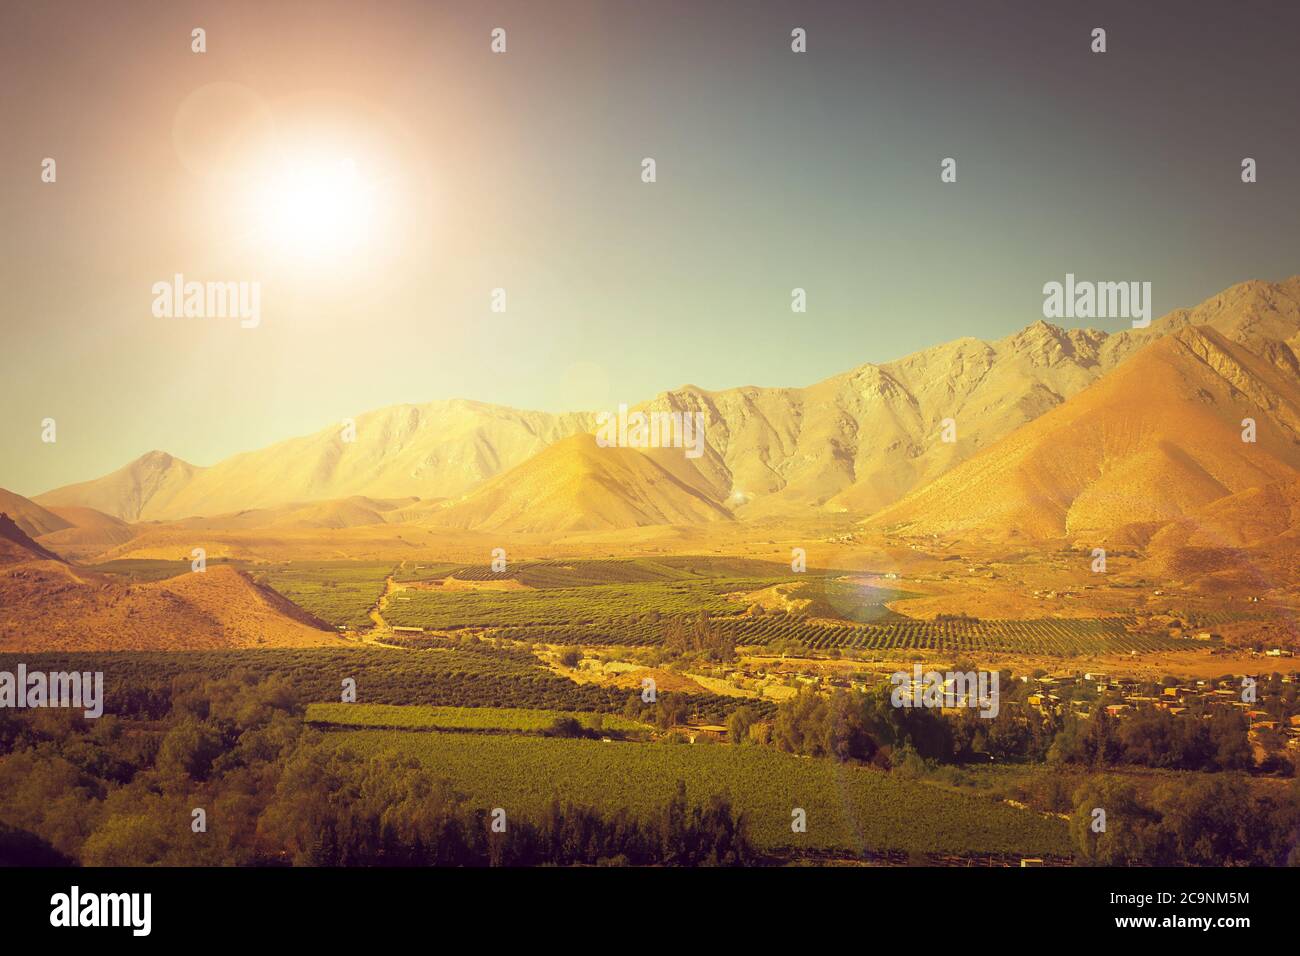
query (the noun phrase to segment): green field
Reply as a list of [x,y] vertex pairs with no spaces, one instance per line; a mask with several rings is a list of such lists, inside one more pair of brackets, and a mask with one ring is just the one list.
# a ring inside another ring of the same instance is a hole
[[339,726],[434,731],[474,730],[525,733],[539,733],[552,727],[558,718],[574,717],[587,730],[620,733],[641,733],[650,729],[647,725],[618,715],[612,715],[517,708],[411,706],[370,704],[314,703],[307,706],[306,718],[309,722]]
[[[515,580],[531,588],[566,588],[610,584],[644,583],[722,578],[760,578],[778,580],[794,580],[798,578],[787,565],[754,559],[711,556],[674,556],[659,558],[543,560],[508,564],[505,571],[494,571],[488,565],[464,565],[451,568],[450,575],[462,581]],[[426,580],[443,577],[448,572],[438,573],[443,566],[434,566],[398,580]],[[825,573],[813,571],[809,576]]]
[[[486,645],[475,648],[454,647],[425,650],[407,650],[367,647],[169,652],[119,652],[0,654],[0,670],[14,671],[21,661],[32,671],[90,670],[105,673],[105,712],[121,716],[156,717],[166,714],[174,681],[185,677],[224,678],[239,670],[282,679],[303,702],[339,702],[343,678],[355,678],[359,704],[412,704],[445,707],[489,707],[612,714],[621,713],[631,697],[639,700],[639,691],[578,683],[549,671],[527,650]],[[706,722],[722,722],[731,711],[745,704],[762,708],[764,703],[710,694],[690,695],[691,710]]]
[[[635,813],[654,813],[671,798],[678,780],[685,781],[690,799],[700,801],[715,793],[729,793],[737,808],[749,816],[755,843],[769,850],[789,848],[857,853],[862,851],[955,854],[1068,855],[1070,851],[1065,822],[984,799],[948,791],[881,772],[817,759],[805,759],[763,747],[650,743],[604,743],[600,741],[458,733],[435,734],[374,730],[329,732],[327,739],[365,755],[393,752],[418,758],[429,769],[448,778],[473,804],[539,816],[554,796],[604,808],[624,807]],[[807,814],[807,833],[791,832],[792,809],[801,807]]]
[[[730,637],[739,648],[760,648],[774,644],[797,644],[815,653],[834,650],[897,655],[917,651],[1032,653],[1066,658],[1077,655],[1205,648],[1205,642],[1165,635],[1131,633],[1123,619],[1044,619],[1023,621],[935,622],[894,617],[872,624],[812,622],[795,615],[773,613],[761,616],[713,616],[711,625]],[[533,643],[643,647],[661,644],[669,618],[642,617],[585,624],[557,623],[485,628],[494,637]]]
[[[902,596],[902,592],[872,588],[828,578],[825,572],[793,573],[787,566],[747,559],[681,558],[522,563],[498,574],[485,567],[457,568],[449,577],[467,581],[512,580],[524,585],[528,590],[407,589],[386,611],[386,618],[395,625],[437,630],[546,626],[603,627],[629,636],[619,643],[655,643],[662,617],[691,617],[703,612],[715,617],[736,617],[749,609],[744,595],[780,584],[798,584],[798,596],[811,598],[825,613],[867,623],[898,617],[884,607],[884,602]],[[446,577],[445,568],[412,568],[400,570],[395,579],[405,581]]]
[[[797,575],[780,565],[744,559],[682,558],[523,563],[499,575],[484,567],[459,568],[450,576],[467,580],[513,579],[534,589],[508,591],[407,589],[385,612],[390,623],[432,631],[481,630],[506,639],[538,643],[643,647],[661,644],[671,621],[709,613],[714,626],[741,648],[793,643],[816,653],[834,650],[898,654],[912,651],[1003,652],[1059,656],[1175,650],[1205,646],[1190,639],[1133,632],[1129,618],[917,621],[890,611],[884,603],[905,596],[903,591],[873,588],[820,572]],[[805,613],[774,610],[752,614],[743,595],[778,584],[798,584],[789,596],[813,601]]]
[[[963,653],[1000,652],[1066,657],[1093,654],[1181,650],[1206,646],[1191,639],[1133,632],[1131,619],[1078,619],[921,621],[904,617],[885,608],[885,602],[904,596],[904,592],[872,588],[839,579],[844,572],[813,571],[795,575],[786,565],[743,558],[689,556],[681,557],[520,562],[497,574],[487,566],[444,563],[424,565],[331,561],[239,566],[304,609],[332,625],[364,629],[391,573],[397,582],[427,582],[451,577],[464,581],[515,580],[528,589],[508,591],[405,588],[390,601],[384,613],[389,624],[433,631],[472,630],[520,642],[641,647],[661,644],[672,620],[694,618],[704,611],[736,646],[797,645],[813,652],[842,651],[893,654],[924,651]],[[779,584],[798,584],[792,596],[814,601],[807,614],[772,611],[751,616],[744,594]],[[188,561],[127,561],[101,565],[96,569],[149,581],[189,571]]]
[[741,613],[747,605],[727,599],[726,594],[766,587],[772,581],[745,579],[703,579],[688,581],[589,585],[584,587],[510,591],[472,590],[404,590],[400,596],[410,601],[391,601],[385,615],[391,624],[437,630],[564,623],[578,625],[631,621],[646,615],[692,615],[704,611],[717,616]]
[[1187,638],[1130,633],[1127,619],[1041,619],[1031,620],[929,621],[895,618],[872,624],[821,625],[798,621],[787,616],[768,616],[763,618],[721,622],[720,626],[732,634],[737,645],[761,645],[777,640],[797,640],[813,650],[852,649],[875,651],[941,650],[958,652],[997,651],[1068,657],[1072,655],[1183,649],[1205,645]]
[[363,563],[347,561],[311,562],[256,567],[250,570],[256,580],[269,586],[288,599],[331,625],[365,629],[373,625],[368,612],[377,602],[384,591],[386,579],[393,570],[393,563]]

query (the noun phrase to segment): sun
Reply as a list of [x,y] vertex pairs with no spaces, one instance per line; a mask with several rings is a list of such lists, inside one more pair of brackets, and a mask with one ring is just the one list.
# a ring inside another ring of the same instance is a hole
[[308,160],[282,161],[275,164],[269,174],[259,178],[252,199],[252,215],[257,239],[277,255],[288,259],[326,264],[357,253],[368,244],[375,229],[378,200],[376,184],[367,181],[353,159],[346,157],[321,157]]

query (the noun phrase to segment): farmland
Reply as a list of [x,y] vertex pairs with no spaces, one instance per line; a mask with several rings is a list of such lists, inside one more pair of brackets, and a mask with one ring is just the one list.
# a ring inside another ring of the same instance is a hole
[[[395,566],[391,562],[371,563],[348,561],[304,562],[264,564],[214,558],[207,561],[209,567],[229,564],[250,574],[257,582],[268,586],[315,616],[332,625],[359,628],[369,627],[371,623],[368,613],[384,590],[386,579]],[[92,566],[91,570],[142,582],[161,580],[193,572],[190,560],[120,559]]]
[[336,626],[363,628],[370,626],[369,609],[375,605],[384,590],[386,580],[393,568],[392,563],[365,563],[339,561],[259,566],[253,572],[256,580],[267,585],[322,620]]
[[[356,679],[358,704],[416,704],[443,707],[498,707],[612,714],[621,712],[634,692],[575,682],[546,670],[528,651],[486,646],[476,649],[453,648],[411,651],[371,647],[193,652],[142,652],[0,655],[0,669],[14,670],[21,660],[30,670],[87,670],[104,672],[106,711],[117,715],[152,716],[164,710],[175,680],[183,678],[223,679],[240,672],[283,679],[303,701],[339,701],[343,678]],[[721,720],[741,702],[731,698],[699,693],[691,697],[692,706],[704,719]]]
[[524,733],[540,733],[548,730],[560,719],[573,718],[586,730],[619,733],[640,733],[649,729],[645,724],[616,715],[611,715],[517,708],[409,706],[373,704],[314,703],[307,706],[306,719],[311,723],[340,727],[375,728],[402,730],[454,731],[461,730]]
[[[329,740],[363,755],[390,753],[414,757],[436,774],[446,777],[475,804],[527,815],[541,814],[554,796],[607,809],[626,808],[635,813],[652,814],[670,798],[678,780],[683,780],[693,801],[716,792],[729,792],[738,809],[748,814],[756,843],[767,850],[816,850],[849,853],[897,851],[911,853],[1063,855],[1070,853],[1064,822],[988,800],[942,790],[872,770],[815,759],[804,759],[767,748],[647,743],[602,743],[598,741],[453,733],[431,735],[398,731],[358,730],[331,732]],[[807,811],[807,833],[791,832],[792,809]]]
[[[710,623],[740,647],[759,648],[774,644],[796,645],[812,652],[846,651],[887,654],[932,651],[959,653],[1004,652],[1048,655],[1065,658],[1090,654],[1184,650],[1205,646],[1193,639],[1131,632],[1126,619],[1044,619],[1017,621],[942,622],[913,620],[899,616],[874,624],[839,623],[810,620],[791,614],[744,615],[713,616]],[[646,647],[662,644],[668,618],[643,615],[585,623],[545,623],[491,627],[487,631],[498,638],[536,643]]]
[[470,627],[500,627],[560,623],[581,625],[614,623],[638,619],[646,615],[687,615],[705,611],[712,615],[737,614],[744,610],[744,605],[727,599],[726,594],[767,586],[770,582],[745,579],[706,579],[697,581],[657,583],[605,584],[574,588],[541,589],[529,591],[409,590],[410,601],[392,606],[386,615],[392,624],[436,630],[448,630]]
[[[383,618],[391,625],[444,633],[466,631],[519,642],[597,646],[653,647],[661,644],[672,623],[708,614],[713,628],[739,648],[778,646],[815,654],[1012,653],[1068,658],[1081,656],[1204,649],[1204,644],[1185,637],[1140,632],[1130,616],[1024,619],[913,619],[887,609],[885,602],[906,596],[906,592],[862,585],[843,572],[813,571],[797,575],[784,565],[752,559],[692,556],[682,557],[519,562],[498,573],[485,565],[346,562],[302,562],[244,566],[254,577],[324,621],[339,627],[367,629],[390,574],[401,590],[386,605]],[[187,561],[115,561],[98,569],[146,581],[189,571]],[[805,605],[800,609],[755,606],[748,597],[773,588]],[[510,589],[495,589],[489,582],[512,584]],[[398,644],[410,638],[385,638]]]
[[464,581],[514,580],[529,588],[566,588],[608,584],[624,584],[692,580],[703,578],[760,578],[776,580],[792,580],[796,577],[787,565],[753,559],[704,556],[681,556],[656,559],[640,558],[620,559],[543,560],[510,564],[503,571],[496,571],[487,565],[439,565],[403,567],[395,576],[398,581],[433,580],[448,576]]
[[[650,647],[661,644],[672,622],[709,614],[712,626],[739,647],[792,646],[816,653],[839,651],[892,654],[928,651],[960,653],[1003,652],[1068,657],[1096,654],[1185,650],[1205,646],[1184,637],[1139,632],[1132,617],[1001,619],[952,618],[929,620],[913,619],[889,610],[885,602],[906,596],[906,592],[864,585],[839,572],[812,572],[800,576],[779,565],[749,559],[677,558],[524,563],[497,574],[486,567],[438,567],[399,569],[394,580],[417,582],[384,612],[390,624],[439,632],[470,630],[516,641],[562,644]],[[756,607],[748,597],[776,586],[793,607]],[[428,581],[447,579],[467,582],[512,581],[518,589],[428,586]]]

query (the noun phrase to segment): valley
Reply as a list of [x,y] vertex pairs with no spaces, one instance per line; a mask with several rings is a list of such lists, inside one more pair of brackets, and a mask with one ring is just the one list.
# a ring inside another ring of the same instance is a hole
[[[673,390],[632,408],[648,415],[704,415],[698,456],[673,447],[604,447],[595,414],[540,414],[457,400],[358,415],[354,443],[332,428],[200,468],[155,451],[106,476],[29,497],[0,491],[0,662],[104,672],[109,731],[68,716],[0,715],[0,774],[75,775],[84,789],[57,820],[28,785],[0,798],[0,813],[56,854],[85,863],[200,862],[158,826],[175,798],[246,803],[211,861],[343,862],[425,850],[318,844],[291,823],[304,813],[335,822],[386,809],[340,802],[305,779],[446,789],[449,813],[503,813],[533,829],[589,818],[606,843],[562,861],[662,863],[660,839],[688,807],[715,857],[733,862],[982,865],[1205,862],[1196,851],[1146,843],[1125,831],[1098,841],[1084,822],[1097,792],[1172,822],[1168,780],[1196,805],[1226,805],[1259,825],[1251,838],[1215,851],[1225,860],[1285,862],[1300,746],[1300,537],[1300,360],[1300,277],[1279,284],[1247,283],[1142,329],[1109,334],[1037,324],[996,343],[959,340],[882,366],[865,366],[804,389]],[[890,704],[890,688],[915,670],[995,676],[1000,700],[982,716],[961,700],[907,713]],[[465,844],[466,858],[535,851]],[[938,424],[954,418],[957,441],[944,442]],[[89,739],[111,757],[88,760]]]

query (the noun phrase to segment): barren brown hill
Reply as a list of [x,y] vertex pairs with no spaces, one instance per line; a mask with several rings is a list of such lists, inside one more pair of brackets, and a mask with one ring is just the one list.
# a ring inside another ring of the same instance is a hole
[[71,523],[55,513],[16,493],[0,488],[0,512],[7,514],[24,533],[32,538],[71,527]]
[[38,560],[0,566],[0,649],[9,651],[76,650],[178,650],[254,647],[301,647],[339,644],[341,640],[334,632],[274,592],[253,582],[245,573],[226,566],[212,566],[202,573],[189,573],[163,581],[137,585],[53,561]]
[[[1300,379],[1282,363],[1255,354],[1207,326],[1193,326],[1153,343],[1098,383],[869,521],[868,527],[906,534],[1100,538],[1127,525],[1173,521],[1227,495],[1296,476],[1300,465]],[[1248,417],[1257,421],[1257,443],[1242,441],[1242,421]]]
[[65,557],[75,561],[95,556],[129,541],[138,533],[137,528],[119,519],[87,507],[66,506],[48,509],[54,514],[69,523],[69,527],[42,535],[39,543],[51,548]]
[[59,557],[35,542],[16,523],[6,512],[0,512],[0,564],[6,564],[37,560],[60,561]]
[[363,496],[353,496],[345,499],[292,503],[275,507],[249,509],[229,514],[179,519],[170,523],[176,526],[199,530],[309,529],[341,529],[385,524],[391,521],[400,523],[420,503],[416,498],[374,499]]
[[582,434],[561,441],[442,511],[430,513],[429,521],[448,527],[519,532],[563,532],[673,524],[689,525],[728,520],[732,517],[725,508],[674,476],[660,458],[684,458],[680,448],[643,452],[635,449],[599,447],[594,436]]
[[150,514],[166,509],[175,498],[184,491],[202,470],[164,452],[152,451],[116,471],[97,479],[66,486],[35,497],[36,502],[46,508],[65,506],[85,506],[129,522],[140,520]]
[[1291,479],[1245,490],[1217,500],[1177,520],[1161,526],[1149,541],[1144,569],[1148,573],[1220,589],[1246,590],[1254,595],[1286,600],[1296,595],[1300,572],[1300,479]]

